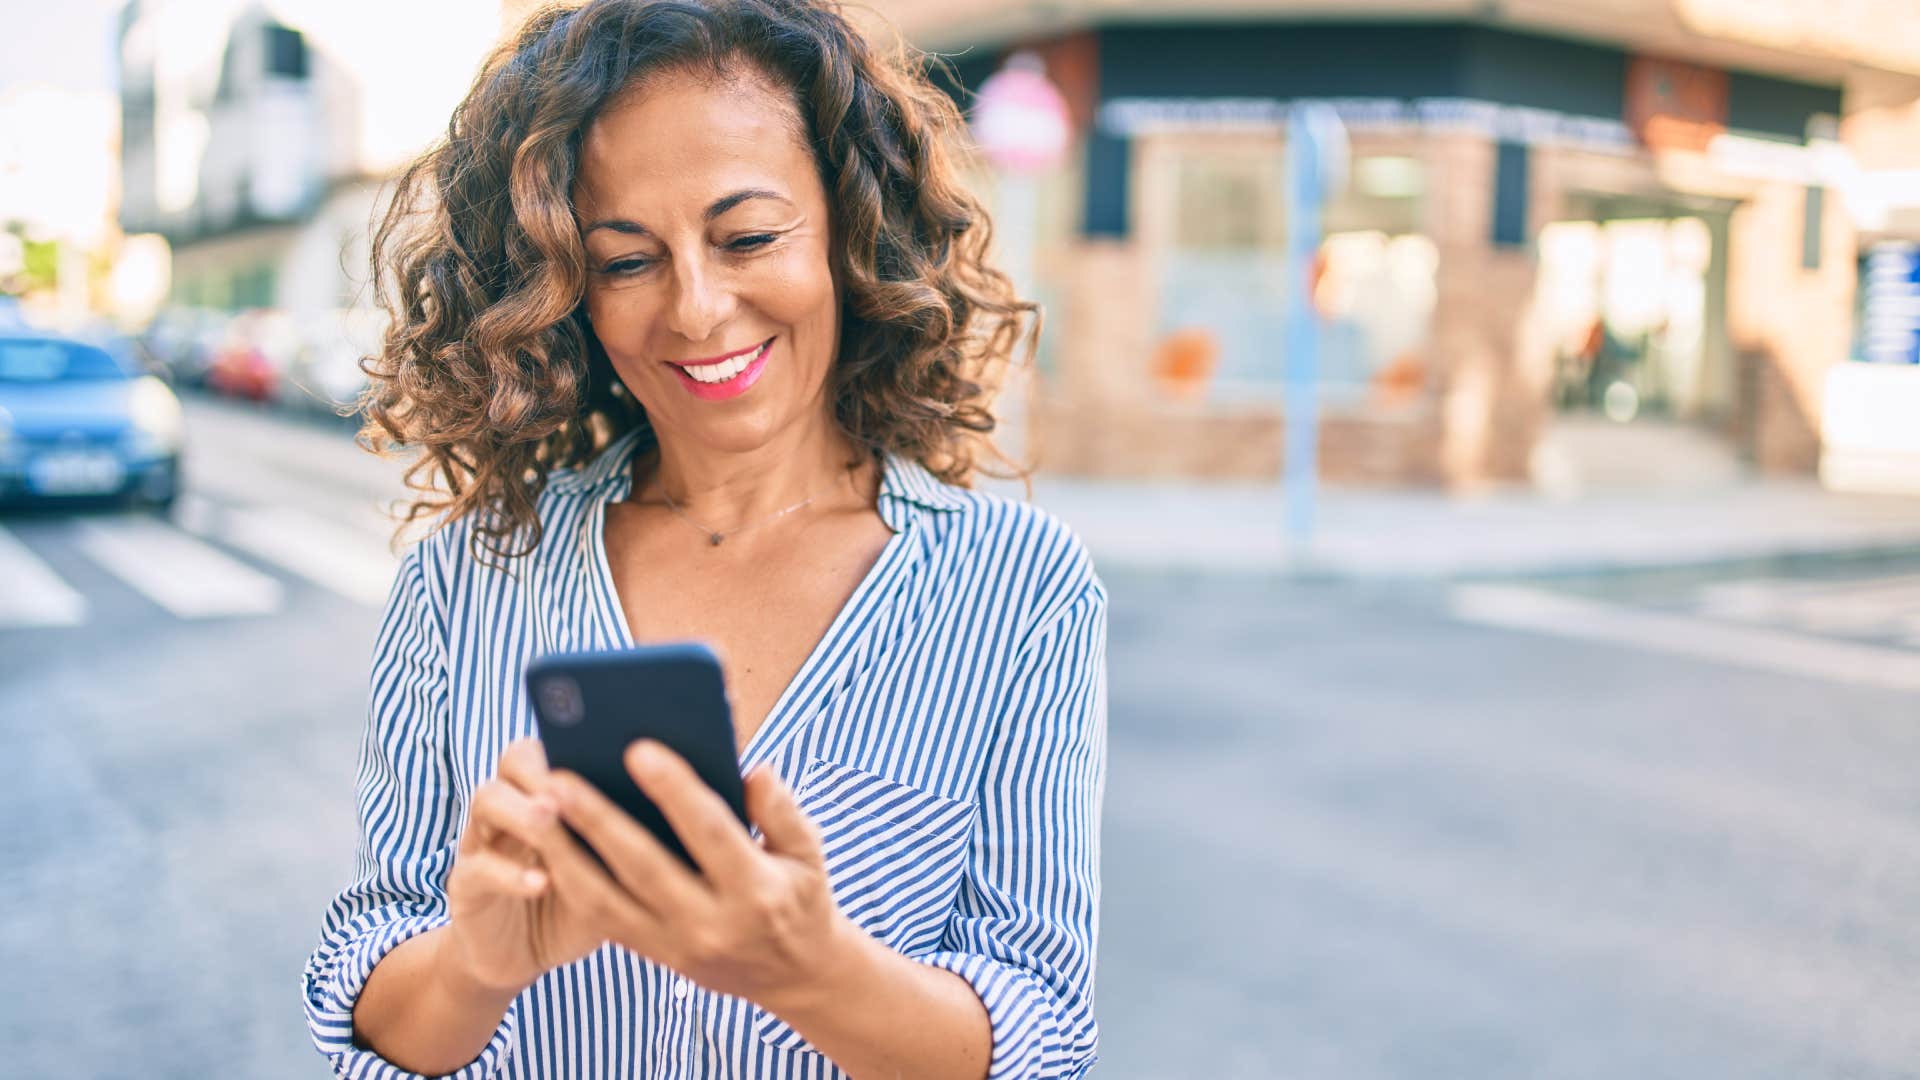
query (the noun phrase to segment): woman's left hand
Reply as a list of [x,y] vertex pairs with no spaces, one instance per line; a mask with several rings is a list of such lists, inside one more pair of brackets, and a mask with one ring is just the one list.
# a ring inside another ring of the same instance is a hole
[[564,818],[603,858],[613,878],[583,859],[559,876],[558,887],[581,892],[610,940],[714,990],[772,1008],[826,982],[839,963],[854,956],[862,931],[839,912],[832,895],[819,832],[771,767],[758,767],[745,777],[745,807],[764,838],[757,844],[723,801],[678,754],[649,739],[630,746],[624,764],[649,798],[655,802],[700,869],[689,868],[632,818],[574,772],[554,771],[550,788]]

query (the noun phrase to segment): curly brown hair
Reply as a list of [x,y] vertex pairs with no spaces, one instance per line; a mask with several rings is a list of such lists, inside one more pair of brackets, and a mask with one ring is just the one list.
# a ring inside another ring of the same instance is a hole
[[841,348],[828,377],[836,422],[853,444],[912,457],[949,484],[970,485],[983,448],[1025,476],[993,443],[990,401],[1030,318],[1020,363],[1032,363],[1042,315],[987,258],[991,221],[957,173],[965,120],[951,98],[927,78],[928,58],[893,36],[884,48],[864,40],[831,0],[592,0],[541,9],[490,55],[450,122],[446,137],[403,171],[371,245],[377,295],[391,319],[379,353],[361,362],[370,384],[356,406],[365,419],[358,438],[367,449],[420,448],[404,477],[414,496],[397,531],[436,513],[439,525],[473,515],[469,549],[511,559],[532,550],[543,537],[535,506],[551,471],[581,464],[648,417],[618,378],[585,319],[586,255],[570,198],[582,137],[598,113],[639,78],[662,71],[754,72],[789,90],[802,118],[832,211],[832,259],[843,283]]

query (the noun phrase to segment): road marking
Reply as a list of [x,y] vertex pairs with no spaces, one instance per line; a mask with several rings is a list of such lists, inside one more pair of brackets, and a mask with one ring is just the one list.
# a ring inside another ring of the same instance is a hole
[[4,529],[0,527],[0,628],[77,626],[86,621],[87,601],[26,546]]
[[77,546],[105,569],[176,616],[190,618],[272,613],[281,606],[283,591],[279,581],[164,523],[141,515],[81,521]]
[[1598,601],[1523,586],[1465,585],[1453,588],[1449,602],[1454,616],[1466,622],[1610,643],[1762,670],[1904,691],[1920,691],[1920,653],[1859,643],[1826,640],[1779,630],[1731,625],[1695,617],[1629,609]]
[[177,497],[170,514],[173,523],[186,531],[204,537],[211,536],[215,530],[221,514],[218,504],[204,496],[190,492],[183,492]]
[[1900,633],[1907,627],[1920,622],[1920,575],[1902,575],[1874,579],[1814,582],[1755,579],[1722,583],[1705,587],[1698,594],[1698,606],[1702,614],[1751,622],[1790,623],[1814,632],[1874,634],[1879,633]]
[[374,607],[383,606],[399,562],[383,543],[360,528],[289,507],[228,507],[218,528],[219,539],[290,571],[355,602]]

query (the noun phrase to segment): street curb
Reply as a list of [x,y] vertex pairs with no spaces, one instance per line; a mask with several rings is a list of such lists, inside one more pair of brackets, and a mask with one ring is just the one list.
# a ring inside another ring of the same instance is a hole
[[1150,561],[1103,554],[1097,546],[1089,546],[1096,568],[1104,575],[1157,576],[1197,580],[1257,581],[1278,584],[1324,584],[1402,586],[1436,586],[1493,581],[1558,581],[1674,573],[1766,574],[1828,569],[1845,564],[1920,559],[1920,540],[1842,548],[1792,548],[1760,553],[1738,553],[1668,561],[1592,560],[1518,566],[1422,571],[1364,570],[1308,559],[1291,563],[1255,565],[1199,564],[1182,560]]

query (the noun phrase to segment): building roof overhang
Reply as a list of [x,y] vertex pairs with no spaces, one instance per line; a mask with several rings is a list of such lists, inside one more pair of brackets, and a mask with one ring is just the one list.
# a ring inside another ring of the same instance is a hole
[[1747,0],[965,0],[888,0],[884,16],[911,41],[932,50],[1041,38],[1092,26],[1176,21],[1354,20],[1472,22],[1603,43],[1660,56],[1839,86],[1863,71],[1920,76],[1920,7],[1893,0],[1879,4],[1835,4],[1828,0],[1779,0],[1763,5]]

